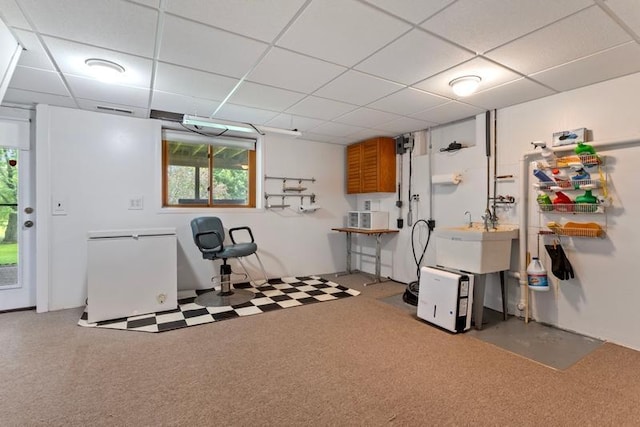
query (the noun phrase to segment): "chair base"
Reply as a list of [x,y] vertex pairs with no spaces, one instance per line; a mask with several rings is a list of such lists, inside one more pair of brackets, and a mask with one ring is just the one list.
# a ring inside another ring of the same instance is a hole
[[249,301],[255,297],[255,293],[250,291],[239,289],[231,289],[230,292],[215,291],[215,290],[201,294],[194,301],[195,304],[207,307],[217,307],[237,305],[245,303]]

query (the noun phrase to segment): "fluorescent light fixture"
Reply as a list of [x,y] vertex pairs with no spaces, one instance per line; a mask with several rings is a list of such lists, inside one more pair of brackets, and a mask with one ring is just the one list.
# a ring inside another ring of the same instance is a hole
[[220,129],[223,130],[234,131],[248,133],[258,133],[256,129],[249,125],[245,125],[238,123],[232,123],[221,120],[215,120],[207,118],[184,114],[182,124],[185,125],[197,126]]
[[452,88],[453,92],[458,96],[463,97],[468,96],[474,93],[477,89],[481,81],[481,77],[473,75],[468,76],[464,76],[451,80],[449,84]]
[[291,130],[271,127],[263,126],[257,126],[258,130],[264,133],[275,133],[288,136],[297,137],[301,136],[302,134],[300,131],[296,130]]
[[90,68],[91,72],[97,79],[102,81],[109,82],[116,80],[125,72],[125,68],[119,64],[108,60],[97,58],[90,58],[85,61],[86,65]]

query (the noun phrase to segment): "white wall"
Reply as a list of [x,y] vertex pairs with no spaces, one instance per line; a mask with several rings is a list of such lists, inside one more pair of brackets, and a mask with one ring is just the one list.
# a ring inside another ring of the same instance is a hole
[[[483,133],[481,142],[476,143],[478,131],[476,122],[473,118],[462,122],[433,129],[430,133],[431,149],[426,151],[417,145],[412,155],[407,151],[402,157],[403,185],[401,195],[403,203],[402,214],[404,225],[397,235],[385,236],[382,253],[382,275],[406,283],[417,280],[417,269],[413,251],[419,259],[427,240],[428,234],[425,224],[419,220],[436,219],[436,227],[461,224],[466,220],[465,211],[471,211],[473,221],[480,221],[486,206],[486,153]],[[389,226],[395,230],[400,213],[396,205],[397,193],[357,195],[358,208],[363,209],[363,200],[372,199],[380,202],[380,210],[389,211]],[[431,190],[429,186],[430,162],[434,175],[460,173],[464,180],[458,185],[433,185],[432,215],[429,207]],[[409,166],[411,161],[411,195],[419,195],[419,202],[411,203],[413,224],[409,224],[408,216]],[[435,239],[432,235],[422,265],[433,265],[435,261]],[[374,253],[373,239],[358,238],[362,250],[368,253]],[[454,152],[440,152],[440,148],[444,148],[455,141],[467,147]],[[363,258],[360,265],[363,271],[373,272],[374,264],[370,259]],[[419,152],[426,152],[431,154],[415,155]],[[415,242],[412,248],[412,237]]]
[[[38,283],[44,277],[51,295],[49,310],[82,305],[86,292],[86,231],[93,229],[150,226],[177,226],[179,235],[179,277],[181,289],[206,285],[214,269],[202,260],[190,241],[188,222],[196,213],[164,214],[157,208],[156,161],[160,127],[151,121],[49,107],[38,110],[38,207],[43,219],[37,226],[48,231],[48,240],[39,239],[39,248],[46,244],[50,250],[50,262],[38,268]],[[639,235],[640,200],[636,179],[640,153],[638,145],[604,151],[615,205],[608,212],[606,239],[561,239],[577,276],[574,280],[553,283],[553,291],[531,295],[534,319],[640,350],[640,337],[634,328],[640,321],[640,313],[635,306],[640,294],[635,278],[636,247]],[[390,226],[394,227],[397,216],[396,193],[344,196],[344,146],[274,138],[265,140],[265,173],[269,175],[313,176],[318,180],[312,187],[324,209],[314,214],[300,215],[290,210],[221,213],[227,227],[248,224],[253,227],[270,275],[309,274],[343,270],[345,265],[344,235],[329,231],[331,227],[344,224],[344,215],[349,209],[361,208],[364,199],[380,200],[382,210],[390,211]],[[518,162],[523,153],[531,150],[530,140],[551,140],[552,132],[587,126],[596,141],[640,135],[636,95],[640,90],[640,74],[636,74],[500,110],[498,114],[498,174],[514,174],[516,179],[499,183],[498,194],[515,195],[517,202],[511,211],[498,211],[501,222],[515,223],[528,195],[519,194]],[[480,120],[434,129],[432,158],[434,174],[462,171],[465,180],[459,186],[435,187],[433,212],[437,227],[465,222],[464,210],[469,210],[477,222],[485,207],[486,185],[484,123]],[[397,236],[384,236],[382,274],[404,282],[415,280],[415,266],[411,249],[411,229],[406,223],[406,185],[403,190],[405,226]],[[413,192],[422,198],[414,210],[414,220],[429,218],[428,156],[413,156]],[[499,291],[494,277],[487,284],[486,306],[500,308]],[[68,206],[68,216],[51,216],[50,203],[52,196],[63,198]],[[127,200],[133,195],[144,195],[144,211],[127,211]],[[472,146],[453,154],[437,152],[454,140]],[[510,312],[520,298],[517,281],[509,279]],[[530,234],[536,236],[539,219],[534,206],[529,206]],[[362,250],[374,253],[373,239],[358,238]],[[354,266],[373,273],[373,263],[366,259]],[[435,244],[431,243],[424,264],[434,263]],[[529,240],[529,252],[538,253],[536,238]],[[408,155],[404,156],[405,184],[408,176]],[[517,257],[513,257],[512,269],[518,269]],[[417,239],[424,243],[424,234]]]
[[[532,293],[533,315],[537,320],[595,337],[605,339],[640,350],[640,337],[637,333],[637,325],[640,321],[640,311],[635,307],[640,295],[636,280],[637,244],[640,234],[636,219],[640,217],[640,192],[637,185],[637,166],[640,161],[640,144],[600,151],[600,155],[606,156],[609,188],[613,192],[614,206],[606,212],[607,235],[606,239],[563,238],[561,243],[576,272],[576,278],[568,281],[554,281],[552,293]],[[585,127],[592,131],[594,141],[613,139],[640,135],[640,124],[636,94],[640,92],[640,74],[632,75],[512,107],[499,111],[500,164],[513,168],[523,152],[531,150],[530,141],[539,140],[551,141],[552,133],[561,130]],[[529,211],[531,227],[528,233],[537,234],[537,225],[554,219],[548,216],[541,218],[533,206]],[[586,222],[592,220],[603,222],[605,218],[595,216],[587,217],[576,216],[575,221]],[[529,240],[529,252],[537,254],[537,238]],[[531,189],[529,198],[535,197]]]
[[[344,225],[345,213],[352,208],[344,194],[344,146],[267,136],[263,142],[265,173],[272,176],[315,177],[317,182],[307,184],[323,208],[314,213],[300,214],[293,209],[299,204],[292,199],[292,209],[279,210],[249,209],[234,210],[160,209],[160,122],[42,105],[37,110],[38,244],[38,276],[39,292],[48,296],[48,306],[39,310],[55,310],[83,305],[86,297],[87,232],[91,230],[122,229],[146,227],[176,227],[178,235],[178,285],[180,290],[210,287],[210,277],[219,270],[210,262],[203,260],[192,241],[189,222],[193,217],[212,214],[220,216],[227,228],[244,225],[251,226],[263,261],[271,277],[316,274],[338,271],[344,268],[346,252],[343,235],[330,231],[331,227]],[[129,198],[144,197],[144,210],[128,210]],[[67,215],[52,215],[51,201],[63,201]],[[281,192],[281,182],[269,181],[266,185],[270,191]]]
[[[614,206],[608,210],[606,216],[576,217],[574,221],[606,223],[607,233],[606,239],[573,238],[563,237],[561,243],[575,270],[576,279],[560,282],[551,275],[552,292],[531,294],[532,315],[536,320],[640,350],[640,337],[635,330],[640,321],[640,312],[635,306],[640,297],[640,287],[636,282],[637,243],[640,236],[637,220],[640,216],[640,192],[637,182],[637,166],[640,162],[640,144],[599,151],[606,159],[609,187],[614,199]],[[531,187],[525,195],[520,194],[519,158],[533,149],[530,141],[543,140],[551,143],[553,133],[562,130],[586,127],[590,130],[594,141],[640,136],[640,124],[636,94],[640,92],[640,73],[503,109],[497,112],[498,175],[514,175],[514,179],[499,181],[497,194],[516,196],[516,205],[497,211],[501,223],[518,223],[518,215],[528,197],[534,204],[528,204],[529,238],[528,250],[534,257],[538,252],[538,226],[554,219],[540,216],[535,205],[535,194]],[[435,186],[433,193],[433,216],[437,227],[464,223],[464,210],[470,210],[474,221],[479,221],[485,207],[486,185],[486,162],[484,132],[484,115],[479,115],[474,125],[467,122],[435,129],[432,133],[433,174],[461,171],[465,179],[459,186]],[[387,239],[383,252],[383,274],[404,282],[416,280],[415,265],[411,252],[410,229],[406,224],[406,209],[404,209],[405,225],[398,235]],[[413,157],[413,193],[420,194],[421,200],[414,218],[429,218],[428,156]],[[357,195],[356,201],[361,209],[363,200],[372,198],[381,200],[381,209],[390,211],[390,226],[395,228],[397,213],[394,194]],[[500,310],[500,293],[496,275],[488,275],[485,305]],[[521,297],[517,280],[508,277],[509,312],[523,315],[515,308]],[[476,144],[453,154],[439,153],[438,149],[447,145],[454,140]],[[432,238],[423,266],[434,263],[436,246]],[[512,270],[517,271],[519,267],[517,254],[519,242],[513,241]],[[540,255],[550,272],[550,264],[542,244],[550,241],[540,238]],[[360,239],[365,251],[373,252],[373,242]],[[373,272],[373,265],[363,259],[362,270]],[[408,155],[404,155],[404,174],[406,183]],[[423,233],[417,233],[419,241],[425,241]],[[406,190],[403,190],[403,199],[406,207]],[[573,218],[558,218],[562,223]]]

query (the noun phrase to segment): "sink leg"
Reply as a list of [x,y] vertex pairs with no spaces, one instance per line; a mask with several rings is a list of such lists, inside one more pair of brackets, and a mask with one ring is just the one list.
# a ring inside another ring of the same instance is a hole
[[475,329],[480,330],[482,329],[482,324],[484,305],[484,300],[485,284],[486,274],[475,274],[474,277],[474,283],[473,296],[472,311],[473,317],[475,324]]
[[508,311],[507,307],[508,297],[508,293],[507,295],[508,290],[505,283],[505,272],[503,271],[499,271],[501,289],[502,299],[503,320],[506,321],[508,318]]

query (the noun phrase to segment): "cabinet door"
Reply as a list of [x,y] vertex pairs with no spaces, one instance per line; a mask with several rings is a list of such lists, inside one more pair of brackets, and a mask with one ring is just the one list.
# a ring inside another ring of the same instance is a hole
[[397,160],[396,153],[396,148],[394,138],[378,138],[378,158],[377,165],[378,169],[377,184],[377,192],[396,192],[396,164]]
[[369,140],[362,143],[362,192],[366,193],[373,192],[377,192],[379,187],[378,183],[379,171],[379,148],[378,139]]
[[362,144],[354,144],[347,147],[347,194],[353,194],[361,192],[361,152]]

